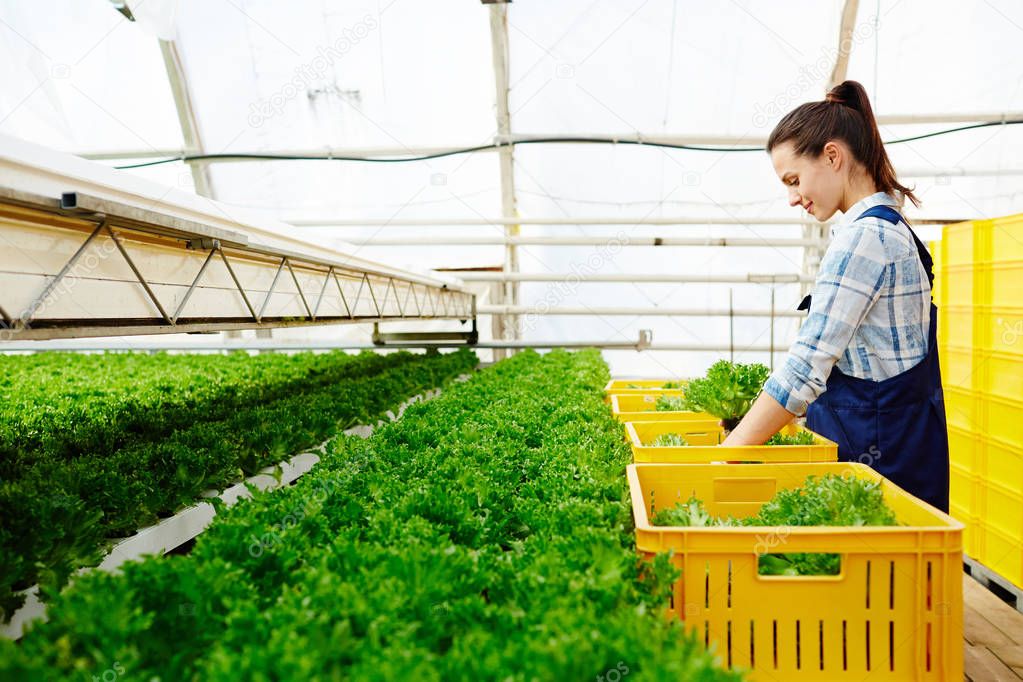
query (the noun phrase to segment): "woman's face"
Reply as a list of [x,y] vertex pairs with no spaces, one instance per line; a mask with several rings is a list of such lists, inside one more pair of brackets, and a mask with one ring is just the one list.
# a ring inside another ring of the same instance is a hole
[[793,206],[800,205],[810,214],[820,222],[828,221],[838,210],[843,193],[844,179],[841,170],[844,159],[849,158],[840,146],[840,142],[828,142],[818,158],[796,155],[792,141],[786,141],[776,146],[771,152],[771,160],[778,176],[787,189],[789,204]]

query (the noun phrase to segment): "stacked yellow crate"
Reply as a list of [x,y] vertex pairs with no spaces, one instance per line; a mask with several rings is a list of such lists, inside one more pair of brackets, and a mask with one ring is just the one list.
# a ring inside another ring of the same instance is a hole
[[973,323],[974,307],[973,292],[974,270],[974,223],[962,223],[944,227],[941,241],[933,244],[931,250],[935,266],[934,299],[939,309],[939,355],[943,382],[950,450],[950,514],[965,524],[963,539],[965,554],[978,559],[977,542],[979,517],[978,472],[974,464],[976,452],[974,434],[979,431],[975,407],[979,402],[973,391]]
[[936,262],[935,299],[939,307],[939,343],[950,444],[952,515],[965,523],[964,544],[966,554],[1023,589],[1023,214],[991,220],[983,220],[945,226],[941,242],[932,247]]

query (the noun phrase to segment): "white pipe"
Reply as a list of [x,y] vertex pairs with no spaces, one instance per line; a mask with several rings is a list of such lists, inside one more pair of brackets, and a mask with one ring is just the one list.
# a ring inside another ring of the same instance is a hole
[[577,217],[503,218],[415,218],[361,219],[322,217],[289,219],[284,221],[296,227],[327,226],[331,227],[408,226],[477,226],[536,225],[554,226],[589,225],[631,226],[648,225],[691,225],[695,226],[722,225],[742,226],[751,225],[767,225],[790,226],[821,224],[813,218],[758,218],[740,219],[736,218],[690,217],[592,217],[581,216]]
[[[510,53],[508,35],[508,6],[502,3],[493,3],[489,9],[492,55],[496,93],[496,121],[498,133],[502,136],[509,136],[512,130],[511,113],[509,104],[510,76]],[[517,215],[514,174],[514,146],[506,145],[499,150],[502,216],[506,218],[513,218]],[[500,316],[494,320],[494,336],[501,339],[519,339],[519,327],[516,319]],[[504,248],[504,271],[515,272],[519,270],[519,257],[517,245],[507,242]],[[503,285],[499,294],[501,301],[516,306],[519,301],[519,287],[517,283],[509,282]],[[505,224],[505,237],[518,235],[520,227],[517,222]],[[504,353],[496,353],[499,360]]]
[[956,166],[954,167],[921,167],[899,168],[897,174],[901,177],[941,177],[945,176],[956,177],[990,177],[1023,175],[1023,167],[995,168],[967,168]]
[[639,349],[636,342],[566,340],[550,341],[481,342],[475,345],[453,343],[389,344],[385,347],[364,343],[299,342],[291,343],[276,341],[269,343],[250,341],[239,343],[209,344],[154,343],[129,347],[114,347],[94,344],[84,345],[58,344],[54,342],[12,343],[0,344],[0,353],[61,351],[82,352],[142,352],[175,351],[192,352],[250,350],[270,351],[353,350],[373,350],[382,351],[403,348],[451,348],[492,349],[558,348],[569,347],[653,351],[725,351],[734,350],[738,352],[783,352],[787,347],[771,347],[767,344],[729,346],[725,344],[652,344]]
[[[511,244],[527,246],[608,246],[612,238],[604,237],[553,237],[549,236],[507,237],[496,236],[456,237],[438,236],[436,237],[376,237],[364,240],[348,240],[349,244],[360,247],[370,246],[479,245],[500,245]],[[615,241],[615,245],[628,246],[750,247],[789,247],[826,246],[827,241],[808,239],[715,238],[629,237],[627,239]]]
[[[637,227],[645,225],[668,226],[708,226],[717,225],[747,227],[754,225],[795,227],[800,226],[832,226],[831,222],[821,223],[811,218],[752,218],[748,219],[728,218],[685,218],[643,217],[631,218],[609,217],[581,217],[515,218],[415,218],[397,219],[303,218],[293,218],[284,222],[296,227],[455,227],[482,226],[500,227],[509,225],[568,226],[599,225]],[[965,218],[920,218],[908,215],[913,225],[943,225],[961,222]]]
[[998,122],[1023,119],[1023,111],[961,113],[909,114],[882,115],[877,117],[878,125],[908,125],[931,124],[975,123]]
[[463,282],[505,282],[509,281],[528,282],[601,282],[686,283],[747,283],[770,284],[813,282],[815,278],[795,273],[712,275],[691,275],[668,273],[657,274],[627,273],[620,274],[588,273],[510,273],[460,270],[456,273]]
[[693,317],[794,317],[803,318],[805,314],[794,309],[773,311],[766,309],[704,309],[649,307],[557,307],[490,305],[478,304],[477,314],[515,314],[549,316],[666,316]]

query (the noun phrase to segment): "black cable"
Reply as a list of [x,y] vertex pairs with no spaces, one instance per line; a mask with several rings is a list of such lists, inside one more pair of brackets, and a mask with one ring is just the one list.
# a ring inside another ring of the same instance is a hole
[[[353,161],[377,163],[394,163],[430,160],[456,155],[499,149],[503,147],[531,144],[572,143],[595,144],[614,144],[644,146],[681,150],[732,153],[764,151],[765,147],[722,147],[650,142],[639,140],[621,140],[610,137],[555,137],[525,140],[512,143],[497,143],[457,149],[414,157],[386,158],[347,156],[330,156],[325,158],[320,156],[271,154],[234,154],[230,153],[214,154],[187,155],[114,167],[118,169],[131,169],[177,162],[226,159],[275,160],[286,160],[291,161],[312,160]],[[1023,119],[980,123],[887,141],[886,145],[898,144],[974,129],[996,126],[1022,124]]]

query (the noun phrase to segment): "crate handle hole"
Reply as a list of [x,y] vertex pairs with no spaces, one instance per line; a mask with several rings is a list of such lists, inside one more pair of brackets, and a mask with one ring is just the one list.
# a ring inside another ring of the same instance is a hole
[[[758,575],[763,576],[797,578],[814,577],[822,576],[832,577],[841,575],[842,555],[835,553],[769,553],[758,555]],[[868,609],[869,607],[869,591],[868,593]]]

